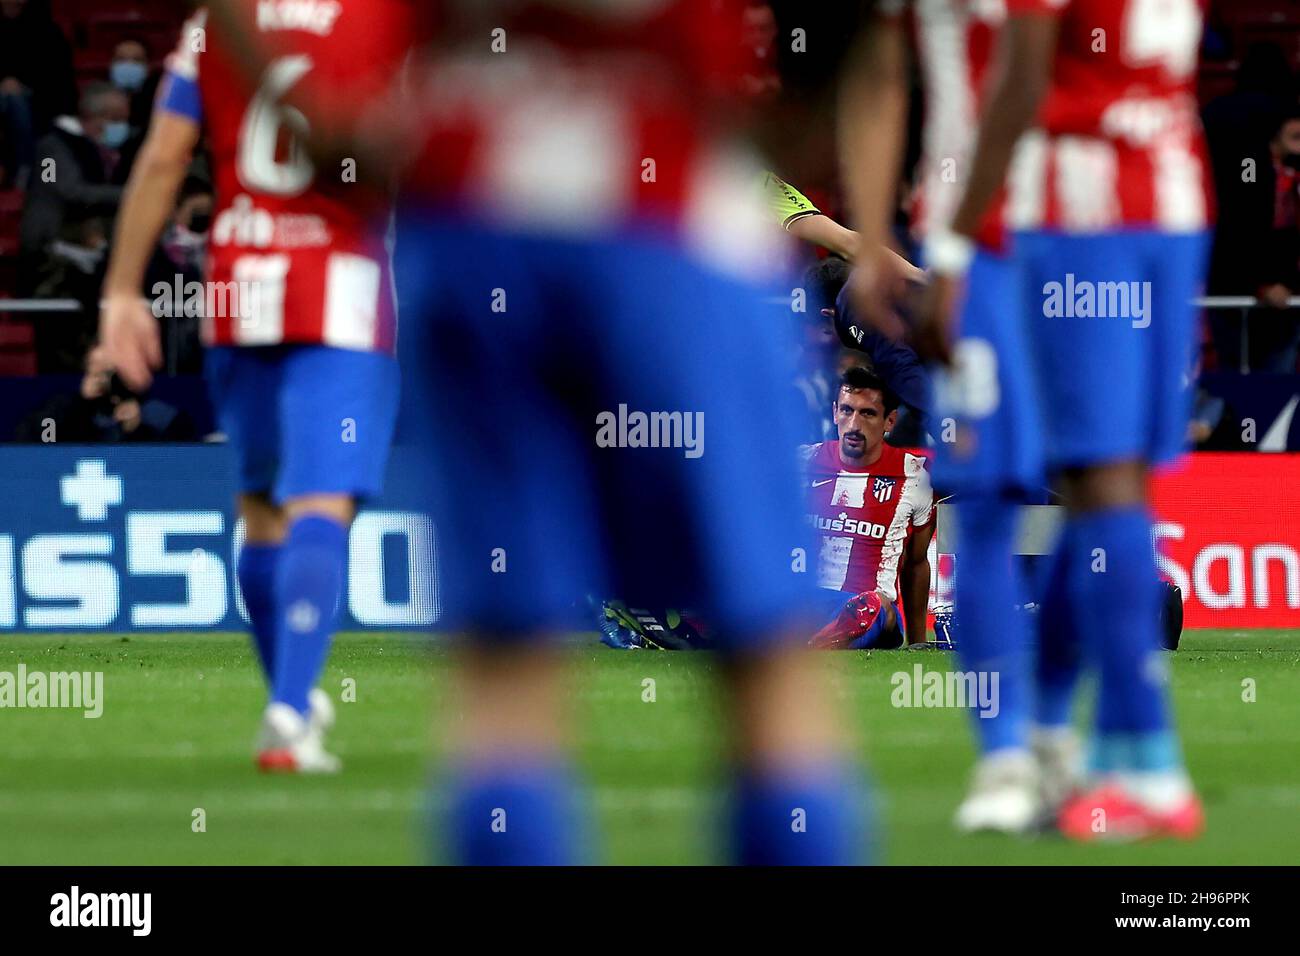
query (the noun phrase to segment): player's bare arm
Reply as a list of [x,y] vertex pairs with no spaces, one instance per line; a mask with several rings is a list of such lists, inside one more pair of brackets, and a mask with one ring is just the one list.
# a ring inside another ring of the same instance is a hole
[[1058,32],[1058,18],[1049,15],[1027,14],[1009,17],[1000,37],[990,96],[980,124],[966,188],[949,230],[935,230],[927,239],[927,265],[931,273],[932,282],[917,311],[917,349],[922,354],[950,365],[953,329],[961,280],[974,254],[974,238],[983,217],[1005,180],[1017,142],[1032,124],[1049,86]]
[[[788,225],[788,232],[795,237],[823,248],[851,262],[857,261],[861,250],[861,237],[859,233],[843,225],[825,214],[816,214],[798,218]],[[886,245],[880,248],[879,262],[888,263],[890,271],[904,281],[913,282],[923,282],[925,277],[923,271]]]
[[164,110],[157,110],[125,190],[122,206],[117,218],[111,256],[105,281],[99,336],[112,364],[131,389],[142,390],[150,385],[153,370],[162,365],[158,322],[141,293],[145,271],[155,246],[171,214],[199,138],[199,126],[192,121]]
[[1039,14],[1010,16],[1000,37],[992,91],[981,120],[968,183],[951,228],[960,237],[970,239],[976,234],[981,220],[997,192],[1005,181],[1016,144],[1033,122],[1049,86],[1059,27],[1058,17]]
[[824,214],[815,214],[801,217],[789,223],[788,232],[799,239],[819,246],[850,261],[854,260],[858,254],[860,238],[857,233]]
[[932,521],[927,525],[917,528],[908,537],[905,547],[904,559],[900,572],[900,593],[906,624],[906,640],[908,645],[923,643],[926,639],[927,612],[931,581],[931,569],[928,552],[938,521]]
[[907,79],[908,49],[901,20],[892,17],[875,19],[864,33],[845,73],[839,108],[839,118],[842,172],[855,224],[859,232],[861,250],[851,288],[861,315],[879,330],[897,339],[903,334],[903,325],[889,307],[898,272],[898,257],[888,246],[888,225],[892,220],[906,137],[906,120],[909,98]]

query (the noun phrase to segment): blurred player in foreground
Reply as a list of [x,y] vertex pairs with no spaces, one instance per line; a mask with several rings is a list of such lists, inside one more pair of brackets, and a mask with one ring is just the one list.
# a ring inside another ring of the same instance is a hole
[[[398,224],[397,275],[405,318],[402,354],[437,533],[441,629],[464,636],[457,721],[449,727],[448,855],[462,864],[565,863],[581,860],[587,822],[569,760],[563,658],[552,638],[584,625],[583,594],[636,592],[661,605],[698,607],[714,625],[724,655],[733,748],[731,854],[745,863],[848,863],[861,859],[863,795],[806,643],[812,583],[800,560],[811,539],[799,517],[797,472],[789,450],[799,441],[783,325],[765,322],[755,276],[771,269],[763,210],[754,186],[763,168],[727,142],[725,112],[712,107],[739,76],[739,7],[731,2],[449,2],[430,8],[436,49],[410,72],[409,97],[361,118],[416,149]],[[310,123],[337,123],[326,109],[307,113]],[[733,345],[737,328],[748,331],[743,352]]]
[[1011,168],[1007,214],[1018,272],[1016,285],[1043,403],[1047,460],[1070,513],[1058,547],[1043,616],[1036,719],[1044,736],[1069,734],[1076,637],[1101,677],[1087,789],[1062,805],[1057,824],[1068,837],[1081,840],[1195,836],[1203,828],[1203,812],[1184,767],[1170,712],[1157,624],[1160,593],[1154,572],[1147,484],[1150,466],[1174,459],[1183,449],[1191,395],[1182,382],[1191,366],[1195,310],[1191,303],[1204,274],[1210,207],[1208,177],[1193,87],[1203,11],[1197,0],[1009,0],[994,83],[988,95],[967,183],[950,229],[930,233],[927,246],[935,279],[935,339],[952,342],[954,307],[963,278],[977,276],[976,242],[983,219]]
[[335,97],[372,95],[377,80],[386,85],[404,52],[405,4],[349,1],[328,4],[323,18],[276,17],[243,2],[237,10],[237,30],[262,32],[272,56],[264,73],[247,77],[231,36],[200,12],[187,23],[176,52],[169,58],[153,120],[118,217],[100,335],[122,377],[134,388],[145,389],[160,361],[158,322],[140,293],[145,269],[203,132],[211,150],[217,198],[207,275],[206,370],[220,426],[236,450],[245,535],[236,572],[270,694],[257,747],[257,765],[267,771],[330,772],[340,763],[322,744],[333,713],[328,695],[318,689],[346,577],[348,531],[358,499],[379,493],[398,403],[394,304],[381,220],[390,200],[386,182],[317,170],[297,142],[279,99],[292,87],[327,89]]
[[[454,858],[467,863],[566,862],[577,859],[583,822],[565,750],[563,663],[550,639],[573,628],[583,593],[637,593],[653,604],[699,609],[724,656],[733,755],[730,854],[744,863],[844,863],[861,861],[863,798],[835,717],[805,651],[813,583],[797,557],[811,542],[798,511],[797,416],[788,388],[793,350],[780,323],[764,321],[757,278],[775,266],[760,199],[753,192],[758,167],[728,142],[711,102],[736,44],[731,3],[670,2],[654,5],[505,4],[488,15],[460,4],[466,41],[425,88],[436,102],[460,77],[469,93],[443,110],[466,118],[458,135],[433,136],[411,187],[423,202],[400,223],[398,266],[410,336],[402,348],[428,414],[419,422],[433,485],[445,630],[464,633],[463,720],[455,730],[450,834]],[[510,52],[495,63],[479,52],[496,15],[504,25]],[[651,416],[648,434],[637,430],[637,415]],[[747,330],[744,350],[733,344],[737,328]],[[485,404],[500,426],[485,428]]]
[[925,643],[931,571],[927,552],[935,530],[933,494],[922,457],[884,443],[884,437],[897,418],[897,400],[877,376],[861,368],[851,368],[843,374],[834,407],[839,439],[802,447],[810,520],[818,534],[817,584],[843,602],[846,593],[852,596],[840,607],[838,617],[812,638],[813,646],[856,649],[895,648],[904,643],[903,622],[908,646]]
[[[1045,481],[1037,396],[999,194],[978,223],[969,270],[958,301],[944,306],[958,310],[952,331],[939,342],[927,341],[923,327],[920,345],[950,363],[936,372],[936,420],[935,477],[945,493],[956,495],[957,540],[961,555],[954,602],[960,661],[969,672],[998,672],[1000,705],[996,716],[971,712],[981,751],[968,795],[955,813],[958,829],[1022,832],[1039,824],[1043,811],[1037,762],[1054,767],[1071,762],[1078,745],[1066,730],[1035,738],[1038,762],[1031,750],[1032,677],[1030,619],[1014,609],[1027,592],[1013,553],[1019,503]],[[965,188],[995,40],[1005,15],[1000,6],[951,0],[909,3],[924,81],[926,113],[914,231],[926,245],[926,265],[939,275],[948,267],[942,244]],[[903,3],[893,2],[878,33],[878,43],[888,43],[895,64],[905,56]],[[897,172],[892,163],[864,166],[861,175],[890,180]],[[867,82],[890,82],[904,96],[906,78],[898,69]]]

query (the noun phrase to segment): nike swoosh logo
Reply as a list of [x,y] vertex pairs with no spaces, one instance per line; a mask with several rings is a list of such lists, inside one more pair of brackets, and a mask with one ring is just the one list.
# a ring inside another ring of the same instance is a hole
[[815,488],[822,486],[831,482],[836,479],[827,479],[820,481],[812,481],[812,487]]

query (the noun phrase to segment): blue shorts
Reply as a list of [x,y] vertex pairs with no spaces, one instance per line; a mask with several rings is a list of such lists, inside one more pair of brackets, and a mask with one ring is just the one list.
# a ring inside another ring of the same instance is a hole
[[796,641],[807,634],[816,552],[802,514],[796,456],[801,421],[793,379],[793,331],[764,309],[761,290],[701,267],[663,239],[600,240],[510,235],[427,218],[399,222],[396,273],[403,316],[404,420],[421,456],[437,538],[441,629],[506,640],[590,627],[584,595],[633,594],[649,605],[694,608],[715,630],[725,650],[751,649],[783,632]]
[[1016,235],[1016,254],[1022,268],[1021,302],[1031,341],[1042,402],[1049,465],[1054,469],[1136,459],[1161,464],[1184,451],[1192,397],[1189,381],[1196,341],[1196,308],[1190,301],[1202,291],[1209,241],[1203,233],[1180,235],[1140,229],[1096,235],[1074,236],[1050,232],[1032,232]]
[[398,407],[399,377],[396,360],[388,355],[329,347],[288,345],[265,347],[218,347],[207,350],[204,369],[219,424],[236,452],[241,493],[269,493],[276,503],[307,494],[340,493],[363,499],[380,493]]
[[1042,421],[1028,338],[1017,297],[1016,267],[1013,261],[981,250],[976,254],[966,281],[965,296],[959,317],[960,333],[954,347],[954,368],[935,372],[936,420],[931,427],[936,437],[934,472],[936,486],[949,493],[966,492],[1026,491],[1045,484]]

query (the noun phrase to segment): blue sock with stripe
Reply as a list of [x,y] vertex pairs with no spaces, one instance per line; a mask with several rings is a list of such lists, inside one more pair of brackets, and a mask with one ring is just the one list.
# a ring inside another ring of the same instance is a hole
[[535,755],[497,762],[473,763],[453,770],[448,820],[451,862],[458,865],[491,866],[524,866],[571,865],[583,862],[578,790],[572,771],[562,758]]
[[962,497],[957,505],[959,550],[954,607],[958,660],[965,671],[983,674],[997,675],[997,710],[971,710],[984,755],[1003,749],[1027,749],[1031,701],[1030,668],[1031,628],[1026,615],[1014,607],[1025,593],[1019,563],[1012,554],[1018,519],[1018,503],[1007,496],[978,494]]
[[276,625],[275,672],[272,700],[287,704],[305,715],[308,711],[308,694],[320,677],[328,652],[345,578],[348,529],[331,518],[310,514],[293,521],[282,545],[275,578],[275,603]]
[[859,865],[867,862],[867,790],[849,765],[829,764],[823,766],[780,772],[744,773],[737,780],[732,809],[735,862],[745,865]]
[[1040,596],[1035,683],[1036,687],[1035,721],[1038,726],[1048,729],[1069,729],[1073,723],[1073,707],[1081,670],[1083,651],[1076,616],[1071,605],[1069,568],[1077,556],[1072,552],[1073,526],[1067,522],[1052,554],[1042,569],[1043,576],[1038,589]]
[[274,594],[275,572],[280,549],[279,544],[251,543],[246,541],[240,550],[236,572],[241,595],[249,617],[251,633],[260,664],[268,686],[272,684],[275,671],[275,603]]
[[1166,683],[1167,664],[1162,655],[1158,622],[1160,591],[1153,555],[1150,518],[1145,508],[1134,506],[1090,513],[1073,517],[1072,563],[1067,573],[1078,622],[1100,674],[1093,769],[1106,772],[1175,770],[1181,768],[1181,758],[1171,724]]

